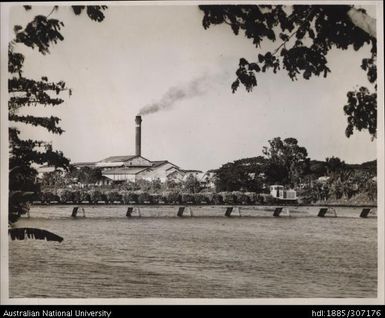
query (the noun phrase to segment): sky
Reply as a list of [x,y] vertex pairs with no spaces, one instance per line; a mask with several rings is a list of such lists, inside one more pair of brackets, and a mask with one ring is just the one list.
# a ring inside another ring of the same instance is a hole
[[[329,67],[332,71],[327,78],[291,81],[285,72],[260,74],[257,78],[258,86],[249,94],[241,85],[234,95],[231,90],[240,56],[252,62],[260,51],[244,35],[235,36],[227,25],[212,26],[206,31],[202,26],[203,13],[196,5],[110,5],[102,23],[93,22],[85,15],[75,16],[68,7],[61,7],[49,17],[62,20],[66,26],[61,30],[65,40],[53,46],[49,55],[43,56],[35,50],[20,46],[17,50],[25,55],[24,76],[38,78],[46,75],[52,81],[64,80],[73,92],[72,97],[63,92],[64,103],[56,107],[37,107],[31,111],[38,115],[59,116],[62,120],[60,125],[66,132],[59,136],[47,133],[42,128],[20,126],[23,138],[34,138],[52,141],[54,148],[62,151],[73,162],[97,161],[113,155],[135,154],[135,116],[145,107],[172,100],[171,107],[142,116],[142,155],[149,160],[167,160],[185,169],[214,169],[229,161],[262,155],[262,148],[274,137],[293,137],[306,148],[311,159],[323,160],[327,157],[336,156],[349,163],[358,163],[376,159],[376,141],[371,141],[369,133],[356,131],[350,138],[345,137],[346,119],[343,109],[347,99],[345,93],[362,85],[368,86],[366,75],[360,68],[362,58],[370,56],[368,46],[356,52],[333,50],[328,55]],[[18,5],[10,10],[10,31],[16,23],[24,26],[38,14],[48,15],[53,6],[35,5],[28,13]],[[262,44],[261,51],[270,50],[280,46],[278,42]],[[173,93],[184,92],[179,99],[174,100],[170,97]],[[375,13],[374,6],[368,12]]]

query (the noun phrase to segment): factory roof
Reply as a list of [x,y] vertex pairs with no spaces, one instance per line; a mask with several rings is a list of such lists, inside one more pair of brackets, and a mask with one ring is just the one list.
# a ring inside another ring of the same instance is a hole
[[99,161],[101,162],[122,162],[127,161],[133,158],[138,157],[137,155],[127,155],[123,156],[111,156],[102,160]]
[[127,167],[123,168],[120,168],[110,169],[102,172],[104,173],[101,174],[106,175],[117,174],[121,175],[123,174],[130,175],[134,175],[139,173],[147,169],[146,167],[142,167],[136,168],[137,167],[130,168],[132,167]]
[[157,161],[151,161],[153,164],[152,168],[153,166],[153,168],[161,166],[165,164],[170,164],[175,167],[178,168],[179,168],[178,166],[166,160],[161,160]]
[[172,169],[181,171],[179,167],[174,165],[173,166],[166,169],[166,171],[167,171]]
[[73,163],[74,166],[79,167],[91,167],[95,166],[95,162],[79,162],[77,163]]
[[159,160],[157,161],[150,161],[153,163],[153,167],[161,166],[162,165],[168,163],[168,161],[166,160]]

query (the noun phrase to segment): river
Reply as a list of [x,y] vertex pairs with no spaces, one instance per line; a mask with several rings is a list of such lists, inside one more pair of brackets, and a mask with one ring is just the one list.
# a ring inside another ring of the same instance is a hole
[[257,207],[242,208],[241,216],[223,217],[224,209],[219,207],[193,208],[193,217],[176,218],[177,207],[154,207],[141,209],[142,217],[125,217],[126,206],[85,206],[86,217],[70,218],[72,206],[32,206],[30,218],[22,217],[16,227],[35,227],[51,231],[63,237],[64,241],[60,243],[37,240],[9,241],[9,293],[11,298],[21,297],[68,298],[291,298],[335,298],[339,297],[370,298],[377,297],[377,218],[359,218],[360,208],[336,208],[337,218],[317,218],[318,208],[302,207],[290,209],[291,217],[273,218],[271,208]]

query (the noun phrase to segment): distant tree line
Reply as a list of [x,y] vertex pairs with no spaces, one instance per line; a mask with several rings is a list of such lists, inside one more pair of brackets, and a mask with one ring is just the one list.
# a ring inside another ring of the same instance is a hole
[[293,187],[301,181],[301,177],[305,175],[310,161],[308,157],[306,148],[298,145],[297,139],[293,138],[287,138],[283,140],[279,137],[268,141],[269,146],[262,149],[263,156],[256,157],[238,160],[225,164],[216,171],[216,186],[218,191],[240,191],[238,190],[261,192],[266,184],[279,184],[291,186]]
[[[263,156],[242,159],[227,163],[216,170],[214,179],[215,189],[208,187],[204,180],[199,180],[192,174],[182,181],[170,180],[163,182],[159,179],[150,180],[141,179],[134,182],[126,181],[116,181],[109,185],[95,185],[103,179],[101,168],[84,167],[80,168],[71,167],[67,173],[56,171],[44,174],[41,183],[42,192],[50,199],[42,197],[40,201],[58,201],[62,202],[71,201],[77,202],[86,201],[94,202],[101,201],[111,202],[116,201],[127,202],[122,193],[131,193],[137,203],[162,201],[167,202],[185,202],[189,200],[170,200],[168,195],[185,197],[187,195],[195,195],[198,199],[200,194],[213,193],[222,193],[221,199],[214,199],[215,202],[230,202],[232,193],[244,193],[265,194],[269,193],[269,186],[273,184],[279,184],[296,190],[299,197],[305,202],[311,202],[349,199],[356,197],[364,201],[376,202],[377,184],[375,177],[377,173],[376,160],[359,164],[348,164],[337,157],[326,158],[325,161],[312,160],[308,157],[306,148],[299,145],[295,138],[282,139],[277,137],[268,141],[268,145],[262,149]],[[255,203],[255,200],[249,198],[242,201]],[[202,200],[206,202],[213,202],[211,197]],[[161,200],[158,198],[166,193],[168,194]],[[52,199],[52,194],[61,198]],[[66,192],[62,189],[71,190]]]
[[376,201],[377,183],[374,178],[377,174],[377,161],[375,160],[359,164],[348,164],[337,157],[326,158],[325,161],[313,160],[308,158],[306,148],[298,145],[298,141],[294,138],[287,138],[282,140],[279,136],[269,141],[269,146],[262,149],[264,156],[242,159],[227,163],[216,170],[216,191],[250,191],[259,193],[268,192],[268,185],[277,184],[296,189],[299,195],[304,196],[306,200],[310,202],[330,200],[350,199],[359,194],[364,195],[367,201]]

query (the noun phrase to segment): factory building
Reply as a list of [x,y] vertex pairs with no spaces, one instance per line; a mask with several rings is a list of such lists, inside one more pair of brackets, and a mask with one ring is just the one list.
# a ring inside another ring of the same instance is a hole
[[189,175],[193,175],[199,179],[203,176],[202,171],[196,170],[183,170],[178,166],[166,160],[156,161],[152,161],[146,158],[141,155],[141,126],[142,120],[140,116],[136,116],[135,120],[136,124],[135,133],[135,155],[115,156],[109,157],[94,163],[75,163],[74,166],[80,168],[85,166],[97,168],[101,168],[103,177],[107,178],[112,181],[125,181],[134,182],[142,179],[150,181],[158,179],[162,182],[166,182],[168,180],[172,180],[177,182],[184,181]]
[[176,180],[179,176],[182,180],[186,173],[175,165],[166,160],[160,161],[152,161],[140,156],[120,156],[118,157],[110,157],[96,163],[95,162],[95,167],[102,168],[102,175],[114,181],[129,181],[134,182],[141,179],[151,181],[159,178],[162,182],[172,179]]

